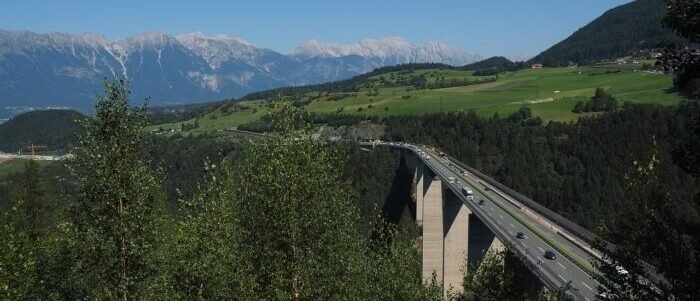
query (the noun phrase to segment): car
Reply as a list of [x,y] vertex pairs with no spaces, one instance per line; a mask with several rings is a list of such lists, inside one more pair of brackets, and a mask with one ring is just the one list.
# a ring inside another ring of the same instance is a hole
[[481,205],[483,205],[485,202],[486,201],[482,199],[480,200],[479,200],[478,204]]
[[550,250],[546,250],[544,254],[544,258],[551,260],[556,260],[556,253],[553,252],[555,251]]
[[436,175],[434,176],[433,177],[433,181],[438,181],[439,179],[440,178]]
[[525,234],[522,232],[517,232],[516,234],[516,238],[520,239],[524,239],[525,238]]

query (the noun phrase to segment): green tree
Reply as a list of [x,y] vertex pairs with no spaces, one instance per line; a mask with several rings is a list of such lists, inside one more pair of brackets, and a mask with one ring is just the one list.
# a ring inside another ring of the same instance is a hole
[[667,13],[663,20],[664,25],[673,30],[679,35],[687,39],[692,42],[700,42],[700,18],[698,17],[700,14],[700,2],[696,0],[666,0]]
[[51,207],[47,198],[44,179],[40,172],[39,164],[35,160],[30,160],[25,163],[25,168],[20,189],[17,198],[22,205],[20,214],[21,218],[19,222],[30,240],[36,241],[46,232],[52,223],[52,216],[56,213],[50,211]]
[[22,216],[23,204],[21,200],[8,211],[3,212],[0,218],[0,243],[2,243],[0,250],[0,299],[7,300],[16,300],[39,299],[38,295],[36,295],[39,285],[38,273],[37,266],[36,245],[34,241],[28,237],[27,233],[18,223]]
[[72,285],[84,299],[147,299],[147,289],[157,270],[153,260],[160,245],[157,237],[163,204],[159,181],[149,169],[145,159],[144,128],[147,118],[146,105],[134,107],[129,104],[129,92],[125,79],[112,82],[105,82],[105,94],[97,97],[94,117],[81,122],[83,131],[78,138],[78,144],[74,151],[75,159],[70,162],[70,167],[78,182],[79,196],[71,205],[72,218],[68,230],[74,255]]
[[190,201],[182,201],[182,210],[185,216],[177,224],[177,229],[170,245],[169,278],[167,287],[174,289],[172,298],[187,300],[223,300],[227,299],[248,300],[252,298],[249,278],[244,276],[252,272],[244,267],[240,250],[240,230],[234,214],[234,199],[232,177],[225,160],[219,165],[205,162],[206,175],[195,196]]
[[[674,199],[661,184],[659,172],[665,163],[659,155],[655,139],[651,153],[645,161],[634,161],[634,169],[627,174],[626,179],[627,185],[626,196],[636,202],[636,208],[630,208],[624,219],[617,220],[616,230],[606,234],[614,239],[617,247],[608,250],[606,243],[598,242],[598,248],[605,251],[605,261],[601,262],[599,268],[606,276],[608,286],[600,288],[614,300],[694,300],[700,293],[700,286],[697,281],[699,272],[697,263],[700,258],[698,250],[699,244],[697,234],[700,228],[697,219],[688,221],[677,213],[680,202]],[[657,278],[661,276],[665,281],[654,283],[648,280]],[[649,265],[639,259],[650,259]]]
[[307,126],[301,124],[307,114],[302,110],[284,102],[280,102],[273,121],[273,127],[280,136],[256,143],[245,153],[243,161],[237,166],[234,194],[239,198],[236,205],[242,233],[241,253],[248,255],[254,272],[250,275],[256,284],[256,294],[263,299],[333,299],[340,298],[357,299],[363,292],[357,290],[364,274],[362,268],[363,246],[357,226],[357,211],[353,206],[345,185],[340,180],[338,171],[343,167],[336,153],[325,145],[313,141],[308,134]]

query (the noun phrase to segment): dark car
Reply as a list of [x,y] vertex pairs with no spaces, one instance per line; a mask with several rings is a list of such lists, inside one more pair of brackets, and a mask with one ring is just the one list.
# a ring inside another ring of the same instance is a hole
[[479,200],[478,204],[481,205],[482,205],[486,202],[482,199],[480,200]]
[[546,250],[544,254],[544,258],[551,260],[555,260],[556,259],[556,255],[553,251],[549,250]]
[[525,234],[522,232],[517,232],[516,234],[516,238],[520,239],[524,239],[525,238]]

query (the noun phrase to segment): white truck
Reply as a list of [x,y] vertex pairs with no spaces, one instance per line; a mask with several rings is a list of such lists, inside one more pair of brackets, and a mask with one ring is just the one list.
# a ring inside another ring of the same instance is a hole
[[467,198],[467,200],[472,200],[474,199],[474,195],[472,190],[465,186],[462,187],[462,192]]

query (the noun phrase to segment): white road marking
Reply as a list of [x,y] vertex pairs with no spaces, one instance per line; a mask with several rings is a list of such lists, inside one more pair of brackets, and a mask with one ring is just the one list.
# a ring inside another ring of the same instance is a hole
[[510,226],[513,228],[515,228],[513,224],[511,222]]
[[557,263],[562,269],[566,270],[566,269],[561,263],[557,262]]
[[503,219],[503,215],[499,214],[499,216],[502,220]]
[[540,248],[542,247],[537,246],[537,247],[540,251],[544,252],[544,249]]
[[586,301],[590,301],[590,299],[588,299],[588,298],[584,296],[584,298]]
[[563,280],[564,282],[568,281],[564,278],[559,274],[556,275]]
[[507,230],[509,234],[513,235],[513,232],[511,230]]
[[500,225],[501,225],[501,222],[499,221],[496,222]]
[[494,208],[492,207],[489,208],[491,209],[489,210],[494,211]]
[[487,213],[490,217],[491,215],[492,214],[487,212]]
[[589,290],[594,291],[591,287],[584,282],[581,283],[589,289]]

